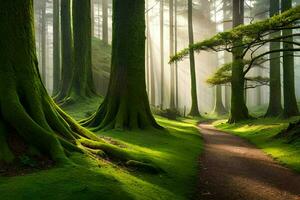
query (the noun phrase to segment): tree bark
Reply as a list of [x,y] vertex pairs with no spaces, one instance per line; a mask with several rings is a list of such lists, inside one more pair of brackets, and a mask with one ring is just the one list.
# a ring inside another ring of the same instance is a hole
[[113,0],[113,32],[112,51],[111,74],[108,92],[104,101],[96,113],[87,120],[83,121],[82,124],[89,127],[94,127],[95,130],[122,129],[130,129],[160,128],[151,113],[146,90],[145,77],[145,0]]
[[[299,109],[298,109],[296,97],[295,92],[295,82],[294,61],[294,52],[292,51],[284,51],[283,54],[283,91],[284,101],[283,116],[287,118],[290,117],[299,115]],[[292,0],[283,0],[285,1],[281,1],[281,6],[282,12],[286,11],[292,8]],[[291,35],[293,32],[292,28],[291,30],[287,29],[282,31],[283,36],[287,35]],[[286,49],[293,49],[293,44],[287,43],[283,43],[283,48]],[[290,42],[294,41],[292,37],[285,39],[284,41]]]
[[[270,89],[269,100],[269,104],[267,112],[265,116],[268,117],[276,117],[282,114],[282,105],[281,98],[282,100],[281,83],[281,74],[280,69],[281,65],[280,52],[276,53],[274,53],[270,54]],[[272,17],[275,15],[279,14],[280,6],[280,1],[278,0],[270,0],[270,17]],[[278,49],[281,47],[280,43],[276,42],[271,42],[270,45],[270,51]],[[275,33],[271,34],[271,38],[278,37],[280,36],[280,32]]]
[[[169,34],[170,38],[169,45],[169,50],[170,58],[173,54],[174,56],[174,0],[169,0]],[[176,109],[175,108],[175,90],[175,67],[173,63],[170,66],[170,104],[169,108],[172,110]]]
[[62,74],[59,92],[55,98],[56,101],[62,101],[69,96],[69,92],[71,87],[72,81],[74,74],[73,50],[73,41],[71,19],[71,1],[69,0],[61,0],[61,37],[62,69]]
[[42,60],[42,64],[41,68],[42,78],[44,85],[46,85],[46,68],[47,58],[46,60],[47,55],[46,44],[47,38],[46,34],[47,30],[47,26],[46,11],[47,1],[45,0],[42,5],[41,12],[42,19],[41,24],[42,22],[41,31],[41,39],[42,37],[41,44],[42,42],[41,46],[42,56],[41,55]]
[[53,0],[53,94],[56,95],[59,90],[60,80],[60,72],[61,66],[60,68],[61,63],[60,58],[61,51],[60,50],[60,0]]
[[[70,0],[61,0],[66,2],[64,2],[64,24],[61,24],[66,26],[63,32],[63,40],[65,40],[63,43],[63,59],[67,59],[63,63],[63,67],[62,88],[59,94],[55,99],[58,103],[63,104],[75,103],[78,99],[84,99],[89,98],[95,96],[95,92],[92,74],[91,53],[91,4],[90,0],[77,0],[73,2],[73,13],[73,41],[74,49],[72,46],[72,40],[70,22],[71,18],[70,13]],[[68,47],[70,49],[65,49]]]
[[[218,116],[219,115],[223,115],[227,113],[227,112],[223,104],[222,97],[222,86],[218,85],[216,86],[215,87],[215,102],[214,106],[213,111],[212,113]],[[214,20],[217,24],[217,9],[216,0],[214,0],[213,3]],[[218,60],[219,60],[218,55],[218,53],[216,53],[216,56],[217,66],[219,65]],[[218,33],[217,32],[217,26],[214,26],[214,34]]]
[[160,55],[161,79],[161,97],[160,101],[161,109],[163,109],[164,105],[164,0],[161,0],[160,3]]
[[109,41],[108,40],[108,0],[102,0],[102,39],[107,45]]
[[[242,57],[243,52],[243,48],[239,47],[237,47],[233,49],[232,54],[233,61],[232,70],[231,93],[232,94],[231,99],[231,111],[229,121],[229,123],[233,123],[248,119],[249,119],[250,115],[249,117],[248,109],[245,103],[244,74],[244,70],[243,55]],[[236,27],[242,24],[244,24],[244,0],[235,0],[237,1],[233,1],[233,27]],[[239,46],[240,41],[239,41],[233,46]]]
[[[175,25],[175,30],[173,31],[175,31],[174,35],[175,43],[174,41],[175,45],[174,43],[175,52],[177,52],[178,48],[178,19],[177,15],[178,7],[178,2],[179,1],[175,0],[175,9],[174,7],[175,11],[174,10],[175,14],[175,22],[173,23],[175,23],[174,27]],[[178,95],[179,91],[178,86],[179,88],[178,83],[178,63],[176,60],[175,65],[175,106],[177,110],[179,106],[179,97]]]
[[[196,75],[195,64],[194,51],[192,50],[191,49],[189,53],[190,57],[190,64],[191,82],[191,92],[192,104],[191,109],[189,115],[192,116],[196,117],[200,116],[198,105],[197,90]],[[192,0],[188,0],[188,25],[189,39],[189,43],[190,45],[194,44],[193,22],[193,2]]]

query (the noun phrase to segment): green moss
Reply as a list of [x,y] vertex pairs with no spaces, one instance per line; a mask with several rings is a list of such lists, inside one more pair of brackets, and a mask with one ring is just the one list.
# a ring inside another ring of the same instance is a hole
[[97,73],[93,75],[109,76],[110,71],[111,55],[111,46],[107,44],[101,40],[97,38],[93,37],[92,40],[92,60],[93,72],[95,73]]
[[[121,146],[124,151],[120,154],[131,159],[124,167],[112,163],[105,160],[95,160],[86,157],[78,153],[72,154],[71,160],[79,165],[76,166],[52,169],[18,177],[0,177],[0,196],[1,200],[20,199],[28,199],[32,200],[41,199],[57,200],[80,199],[137,199],[141,200],[160,199],[173,200],[189,199],[194,190],[197,179],[198,167],[198,157],[202,149],[202,143],[201,138],[195,125],[198,119],[181,119],[181,122],[168,120],[161,117],[155,117],[161,126],[167,127],[165,131],[152,130],[127,132],[121,131],[98,132],[98,135],[107,140],[111,141],[116,146]],[[72,111],[71,115],[79,119],[85,116],[85,111],[92,107],[97,107],[98,103],[96,100],[94,103],[78,103],[67,109]],[[153,173],[154,171],[159,170],[159,174]]]
[[225,120],[221,120],[214,123],[214,124],[218,129],[226,131],[246,139],[260,148],[265,152],[284,165],[293,169],[300,172],[300,140],[293,143],[289,143],[287,138],[274,138],[279,132],[288,127],[289,122],[294,122],[300,119],[296,117],[288,120],[281,120],[273,118],[260,119],[242,122],[242,123],[231,124],[227,124]]

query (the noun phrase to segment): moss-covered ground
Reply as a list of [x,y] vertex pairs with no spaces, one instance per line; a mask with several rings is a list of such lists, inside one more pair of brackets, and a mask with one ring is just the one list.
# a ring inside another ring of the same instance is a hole
[[[140,200],[147,199],[165,199],[169,200],[184,199],[189,199],[193,192],[197,179],[198,161],[198,157],[202,149],[202,140],[195,125],[197,121],[191,120],[171,121],[161,117],[156,117],[157,121],[167,129],[164,131],[137,131],[129,132],[123,131],[97,132],[101,136],[108,137],[126,147],[129,153],[136,153],[140,156],[141,160],[148,160],[163,170],[163,172],[156,174],[131,170],[104,160],[96,161],[74,154],[71,159],[79,165],[61,168],[56,167],[48,170],[39,171],[14,177],[0,177],[0,199],[3,200],[31,200],[40,199],[47,200],[88,199],[111,199],[115,200],[136,199]],[[68,113],[77,119],[80,119],[91,113],[99,104],[102,99],[95,99],[88,102],[84,102],[65,108]]]
[[219,120],[213,123],[218,129],[226,131],[246,139],[260,148],[265,152],[271,156],[276,160],[282,164],[300,173],[300,139],[292,143],[289,143],[288,139],[275,137],[278,133],[287,128],[290,122],[294,122],[300,119],[298,117],[284,120],[283,119],[267,118],[260,118],[253,120],[245,121],[241,123],[231,124],[226,123],[226,120]]

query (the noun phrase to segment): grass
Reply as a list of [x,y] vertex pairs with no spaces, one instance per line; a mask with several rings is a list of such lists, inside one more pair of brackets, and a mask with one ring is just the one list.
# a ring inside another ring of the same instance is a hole
[[[21,176],[13,177],[0,177],[0,200],[36,199],[53,200],[83,199],[87,200],[92,199],[111,199],[118,200],[135,199],[142,200],[159,199],[174,200],[189,199],[193,193],[197,179],[198,165],[198,157],[202,149],[202,140],[195,125],[196,121],[190,119],[186,121],[173,121],[160,117],[155,117],[162,126],[166,127],[166,131],[134,131],[132,132],[112,131],[104,133],[100,132],[96,133],[103,136],[109,137],[126,145],[130,152],[137,152],[143,155],[143,159],[149,160],[165,172],[156,175],[129,170],[106,161],[97,161],[86,158],[78,154],[72,155],[72,160],[79,165],[61,168],[55,168]],[[91,112],[92,106],[95,110],[102,99],[94,99],[88,103],[80,102],[78,107],[70,106],[65,109],[74,117],[78,119],[86,116],[87,112]]]
[[300,173],[300,140],[293,143],[289,143],[287,139],[283,138],[277,138],[275,137],[281,130],[286,129],[289,123],[299,120],[299,117],[295,117],[287,120],[276,119],[272,118],[262,118],[254,120],[245,121],[241,123],[231,124],[226,123],[226,120],[220,120],[215,122],[214,124],[217,128],[241,137],[246,139],[260,148],[266,153],[272,157],[280,163]]

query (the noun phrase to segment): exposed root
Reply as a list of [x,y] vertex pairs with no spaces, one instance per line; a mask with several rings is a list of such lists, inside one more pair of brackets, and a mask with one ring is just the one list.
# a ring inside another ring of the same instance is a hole
[[[69,116],[65,113],[50,99],[41,97],[42,106],[37,109],[43,108],[39,113],[43,113],[43,117],[37,117],[38,123],[27,113],[24,107],[25,104],[21,104],[17,94],[13,95],[7,95],[5,101],[1,101],[1,108],[4,120],[9,123],[10,127],[14,127],[17,132],[26,143],[35,147],[43,154],[49,155],[58,165],[72,164],[72,161],[68,157],[74,152],[82,153],[95,159],[103,158],[108,159],[114,162],[126,164],[129,161],[139,160],[137,153],[127,150],[124,145],[115,145],[113,142],[106,139],[102,139],[79,125]],[[5,135],[7,132],[3,123],[0,123],[0,139],[1,149],[0,160],[6,162],[11,162],[16,158],[11,149],[6,141]],[[153,165],[148,164],[143,165],[141,161],[135,161],[142,164],[134,167],[140,166],[142,170]]]

